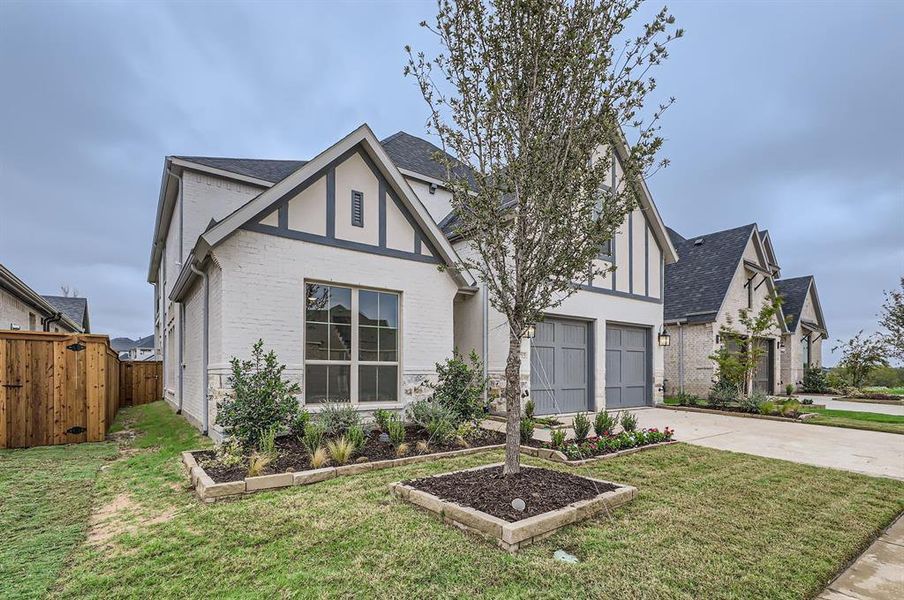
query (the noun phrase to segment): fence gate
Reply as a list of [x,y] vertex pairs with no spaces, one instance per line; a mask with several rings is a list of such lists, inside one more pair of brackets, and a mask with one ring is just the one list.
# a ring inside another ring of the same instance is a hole
[[123,405],[141,405],[159,400],[163,397],[162,384],[162,361],[122,361],[120,371],[120,397]]

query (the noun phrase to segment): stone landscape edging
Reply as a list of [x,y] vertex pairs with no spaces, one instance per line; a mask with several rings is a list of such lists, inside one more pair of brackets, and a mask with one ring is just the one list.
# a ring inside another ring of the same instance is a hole
[[[676,406],[662,404],[655,407],[658,408],[677,411],[695,412],[709,414],[716,414],[726,416],[733,416],[737,417],[788,422],[802,422],[819,414],[816,413],[802,413],[796,418],[784,417],[772,415],[765,415],[705,408],[700,407]],[[819,405],[813,405],[819,407]]]
[[[637,489],[633,486],[582,476],[586,479],[599,483],[618,486],[615,490],[608,491],[593,498],[572,503],[564,507],[514,522],[509,522],[479,510],[441,499],[434,495],[404,484],[400,481],[389,484],[390,492],[397,497],[436,515],[447,524],[455,526],[467,532],[493,538],[500,547],[513,553],[526,546],[549,536],[565,526],[587,519],[605,509],[611,510],[628,502],[636,497]],[[453,472],[455,473],[497,467],[503,463],[497,463]],[[443,473],[431,477],[445,476],[452,473]],[[522,466],[527,469],[536,467]]]
[[603,454],[585,459],[573,461],[569,460],[564,464],[575,466],[580,466],[599,461],[635,453],[662,446],[665,446],[680,443],[674,439],[668,441],[660,442],[627,449],[611,453]]
[[197,462],[193,453],[208,450],[195,450],[182,452],[182,461],[192,485],[200,498],[206,502],[212,502],[223,497],[232,496],[264,490],[311,484],[336,477],[353,475],[372,470],[378,470],[439,459],[449,458],[504,448],[504,444],[489,445],[437,453],[360,463],[353,463],[336,467],[328,467],[303,471],[281,473],[252,477],[230,482],[216,483],[211,478]]

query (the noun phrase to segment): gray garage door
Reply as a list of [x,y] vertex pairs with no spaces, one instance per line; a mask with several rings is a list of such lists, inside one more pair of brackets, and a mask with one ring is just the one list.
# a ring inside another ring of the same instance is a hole
[[606,409],[617,409],[651,405],[651,391],[649,385],[650,366],[649,361],[649,329],[614,325],[609,324],[607,328],[606,339]]
[[534,338],[531,343],[531,396],[534,401],[536,414],[570,413],[587,410],[589,389],[588,380],[588,327],[586,322],[548,318],[536,325]]

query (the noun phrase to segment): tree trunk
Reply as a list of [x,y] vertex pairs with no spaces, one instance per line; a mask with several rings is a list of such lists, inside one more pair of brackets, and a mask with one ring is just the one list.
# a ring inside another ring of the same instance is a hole
[[511,332],[509,343],[509,351],[507,359],[505,372],[506,380],[505,394],[506,398],[506,445],[504,471],[504,475],[516,474],[520,472],[520,441],[521,393],[520,378],[521,352],[521,339]]

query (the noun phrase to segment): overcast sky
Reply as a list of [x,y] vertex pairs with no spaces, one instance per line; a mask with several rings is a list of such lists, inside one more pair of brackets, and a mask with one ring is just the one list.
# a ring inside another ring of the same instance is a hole
[[[413,81],[402,76],[405,43],[428,49],[433,42],[416,24],[434,13],[434,3],[407,2],[196,4],[0,2],[0,184],[0,260],[40,293],[58,293],[60,284],[71,284],[88,297],[95,332],[138,337],[152,332],[152,288],[145,281],[164,156],[172,154],[308,159],[365,121],[382,137],[402,129],[423,136],[426,110]],[[883,289],[892,288],[904,270],[904,161],[902,111],[904,104],[904,2],[865,2],[672,2],[671,9],[687,32],[658,74],[659,92],[679,98],[664,120],[665,150],[673,165],[649,182],[665,222],[687,237],[753,222],[771,232],[784,277],[815,274],[832,339],[874,329]]]

